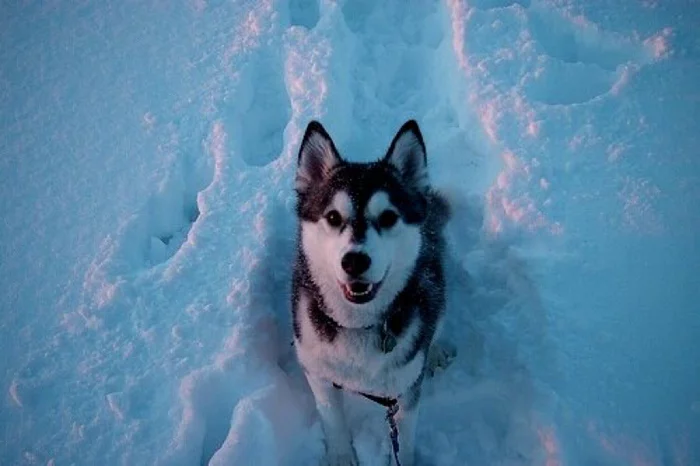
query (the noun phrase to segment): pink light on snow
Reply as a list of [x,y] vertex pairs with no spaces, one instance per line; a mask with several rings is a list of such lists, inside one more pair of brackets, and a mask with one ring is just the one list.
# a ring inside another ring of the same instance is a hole
[[546,455],[545,466],[562,466],[562,462],[560,459],[560,449],[558,440],[554,431],[550,426],[539,426],[536,430],[540,443]]
[[661,194],[661,190],[648,179],[640,179],[634,178],[627,176],[622,181],[623,186],[618,193],[618,198],[622,205],[622,225],[627,230],[640,233],[656,235],[661,233],[666,229],[655,205]]
[[228,136],[221,121],[217,120],[213,125],[210,132],[207,149],[214,160],[214,172],[213,181],[218,182],[222,180],[227,158],[226,151],[226,145]]
[[299,128],[298,121],[301,115],[308,115],[319,118],[323,115],[329,90],[328,75],[328,63],[333,53],[333,49],[329,40],[304,29],[290,30],[285,52],[286,57],[284,65],[285,83],[289,97],[292,111],[290,142],[287,146],[286,156],[280,159],[276,176],[288,176],[287,169],[289,165],[295,163],[294,151],[288,149],[295,146],[301,140],[303,128]]
[[459,66],[466,74],[470,73],[470,65],[465,50],[465,43],[464,38],[466,30],[466,23],[471,15],[471,10],[467,9],[465,3],[459,0],[448,0],[447,3],[450,13],[452,30],[452,41],[453,49]]
[[[499,135],[501,119],[506,112],[511,112],[520,123],[522,135],[528,137],[537,137],[540,131],[535,112],[524,97],[516,92],[499,93],[496,87],[489,83],[489,61],[483,60],[474,67],[467,52],[466,33],[473,10],[463,0],[446,0],[451,21],[453,54],[457,63],[465,78],[471,85],[468,105],[476,110],[476,115],[487,138],[495,147],[504,145]],[[552,234],[558,235],[563,232],[561,225],[549,222],[528,192],[533,170],[528,164],[523,162],[510,150],[503,150],[500,155],[504,166],[486,195],[487,213],[487,229],[493,234],[500,234],[508,225],[531,231],[546,229]],[[512,59],[513,54],[505,50],[500,50],[496,61]]]
[[[483,68],[479,70],[479,66],[474,70],[469,61],[469,57],[466,50],[465,36],[469,19],[470,20],[473,10],[468,7],[465,2],[458,0],[448,0],[447,3],[450,14],[452,34],[452,45],[455,58],[460,69],[466,78],[471,80],[480,70],[483,74]],[[472,92],[470,96],[470,100],[469,104],[477,108],[477,116],[488,138],[494,143],[498,141],[497,128],[499,113],[495,99],[479,102],[478,93]]]
[[479,106],[478,115],[485,132],[491,141],[494,143],[498,142],[498,137],[497,133],[499,114],[494,101],[487,101]]
[[267,0],[258,3],[255,8],[250,11],[246,17],[245,21],[241,25],[236,35],[238,42],[233,44],[237,52],[244,51],[249,51],[256,48],[260,45],[260,39],[263,34],[271,29],[272,25],[272,18],[274,18],[274,8],[271,1]]
[[672,28],[667,27],[660,32],[644,41],[644,45],[650,50],[654,58],[658,60],[667,57],[671,53],[670,44],[670,37],[673,32]]
[[332,53],[332,48],[328,40],[310,36],[306,31],[297,31],[294,45],[289,48],[286,53],[287,57],[285,61],[285,81],[290,98],[293,113],[297,115],[309,109],[314,116],[320,116],[328,93],[328,83],[326,77],[326,71],[328,67],[328,60]]
[[626,464],[634,466],[660,466],[662,463],[655,456],[647,445],[642,441],[624,433],[610,433],[604,432],[598,426],[595,421],[590,420],[587,424],[587,430],[590,436],[597,441],[603,450],[612,457]]
[[527,129],[527,133],[529,136],[536,137],[539,133],[540,126],[538,122],[532,121],[531,120],[528,124]]
[[[528,191],[532,177],[532,167],[522,161],[511,151],[504,151],[501,155],[504,166],[486,195],[487,217],[487,223],[488,231],[493,234],[500,234],[509,225],[532,232],[539,230],[545,230],[554,235],[559,235],[563,233],[563,227],[558,223],[548,221],[544,214],[540,211]],[[537,184],[542,189],[546,189],[550,186],[545,179],[538,179]],[[535,167],[537,162],[533,161]]]
[[513,108],[518,119],[525,129],[524,134],[531,137],[536,137],[539,135],[540,125],[536,120],[536,114],[535,112],[523,96],[518,93],[514,93],[513,98],[514,107]]

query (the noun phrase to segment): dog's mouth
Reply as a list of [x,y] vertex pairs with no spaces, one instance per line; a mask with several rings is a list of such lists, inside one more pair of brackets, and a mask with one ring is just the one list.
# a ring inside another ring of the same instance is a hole
[[343,291],[345,298],[349,301],[356,304],[364,304],[370,302],[376,295],[378,290],[382,283],[383,282],[374,283],[362,281],[353,281],[348,283],[341,283],[340,285]]

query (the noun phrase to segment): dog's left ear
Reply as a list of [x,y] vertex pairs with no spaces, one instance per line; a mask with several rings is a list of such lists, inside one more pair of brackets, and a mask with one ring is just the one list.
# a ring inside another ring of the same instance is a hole
[[298,159],[298,165],[295,186],[297,192],[301,194],[305,192],[313,185],[317,185],[326,179],[333,168],[342,161],[331,138],[323,126],[318,121],[311,121],[308,126],[304,135],[299,152]]
[[417,122],[414,120],[409,120],[400,128],[390,145],[384,160],[397,168],[403,179],[410,183],[421,191],[426,191],[429,186],[426,151],[424,141]]

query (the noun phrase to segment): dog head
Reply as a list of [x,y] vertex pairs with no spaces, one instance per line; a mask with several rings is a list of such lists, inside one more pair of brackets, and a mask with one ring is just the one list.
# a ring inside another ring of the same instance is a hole
[[415,267],[423,240],[421,228],[427,217],[429,186],[424,142],[417,123],[412,120],[402,126],[391,143],[384,157],[376,162],[364,163],[348,162],[341,157],[332,140],[321,124],[314,121],[309,124],[300,147],[295,187],[298,194],[297,212],[300,220],[301,245],[312,279],[319,288],[331,317],[342,326],[352,328],[371,326],[377,323],[386,309],[406,283]]

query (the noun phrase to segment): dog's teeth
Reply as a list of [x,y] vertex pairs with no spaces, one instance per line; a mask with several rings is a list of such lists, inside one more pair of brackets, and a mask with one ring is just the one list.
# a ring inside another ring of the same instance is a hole
[[355,286],[363,289],[360,291],[354,290],[352,284],[344,284],[344,292],[349,296],[356,298],[362,298],[372,294],[376,286],[372,283],[363,283],[359,286]]
[[371,284],[366,284],[365,289],[361,291],[357,291],[353,290],[351,286],[348,286],[346,289],[349,294],[356,297],[360,297],[365,296],[369,294],[373,291],[375,285]]

